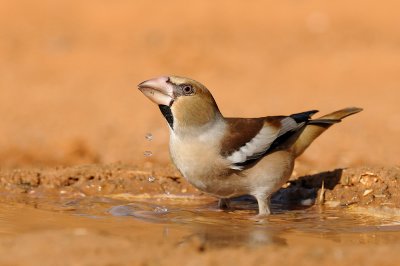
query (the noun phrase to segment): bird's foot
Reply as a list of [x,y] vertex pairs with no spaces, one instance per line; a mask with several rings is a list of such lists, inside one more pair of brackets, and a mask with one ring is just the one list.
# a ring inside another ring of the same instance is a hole
[[260,217],[265,217],[270,215],[271,214],[270,205],[270,196],[267,196],[261,195],[256,197],[258,203],[259,211],[257,216]]
[[271,212],[272,211],[268,210],[264,212],[263,213],[260,209],[259,212],[256,216],[258,218],[265,218],[269,216],[270,214],[271,216]]

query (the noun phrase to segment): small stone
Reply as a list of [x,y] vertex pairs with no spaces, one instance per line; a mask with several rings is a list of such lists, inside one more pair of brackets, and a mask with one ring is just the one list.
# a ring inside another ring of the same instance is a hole
[[369,171],[366,172],[362,174],[364,175],[373,176],[378,176],[374,173]]
[[364,191],[363,196],[366,196],[373,192],[373,190],[372,189],[368,189]]
[[309,198],[309,199],[300,200],[302,201],[299,203],[303,206],[311,206],[314,202],[314,200],[313,200]]
[[340,206],[341,203],[338,201],[327,201],[323,203],[325,204],[323,205],[333,208]]

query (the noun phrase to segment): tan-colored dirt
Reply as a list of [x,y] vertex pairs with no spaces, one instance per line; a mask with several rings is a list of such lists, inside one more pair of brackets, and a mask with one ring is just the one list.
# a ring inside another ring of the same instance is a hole
[[[59,196],[68,197],[79,197],[113,195],[128,195],[127,199],[144,198],[151,198],[157,195],[162,195],[166,198],[174,196],[181,197],[198,197],[212,201],[216,201],[216,199],[194,188],[173,168],[155,168],[151,171],[142,171],[143,167],[116,164],[114,165],[90,165],[75,167],[40,169],[18,169],[0,171],[0,189],[5,195],[29,202],[30,199]],[[304,200],[312,199],[312,203],[339,206],[349,206],[354,205],[362,207],[377,207],[400,208],[400,168],[373,168],[361,167],[352,169],[341,169],[295,178],[284,185],[282,189],[275,194],[271,201],[281,204],[288,204],[301,205]]]
[[[189,265],[264,264],[290,264],[397,265],[399,244],[396,223],[399,219],[400,111],[400,29],[399,2],[395,0],[371,1],[190,1],[54,1],[0,0],[0,265],[121,265],[168,265],[185,263]],[[348,106],[363,107],[364,111],[329,129],[298,159],[292,179],[273,197],[275,216],[266,220],[272,227],[258,226],[249,222],[255,213],[255,203],[246,199],[236,201],[232,212],[217,212],[215,200],[197,191],[187,184],[170,164],[168,153],[168,130],[159,110],[135,88],[140,81],[163,74],[186,75],[205,84],[212,92],[224,115],[246,117],[287,114],[319,108],[321,115]],[[229,229],[228,222],[238,227],[241,231]],[[152,133],[153,141],[145,140],[146,133]],[[145,158],[144,151],[151,151],[153,155]],[[163,201],[169,209],[164,213]]]
[[[231,263],[250,265],[277,263],[312,265],[338,263],[346,265],[371,263],[396,264],[396,249],[400,247],[398,226],[400,199],[400,169],[366,168],[339,170],[302,177],[290,182],[273,197],[273,209],[275,214],[268,218],[261,218],[258,222],[254,220],[257,208],[256,203],[248,199],[235,201],[232,209],[225,213],[217,211],[217,200],[194,189],[173,170],[156,169],[152,172],[146,172],[137,167],[121,165],[88,165],[68,168],[16,170],[4,170],[0,172],[0,248],[0,264],[5,265],[21,265],[31,262],[42,265],[141,264],[171,265],[179,263],[225,265]],[[296,206],[306,211],[294,211]]]

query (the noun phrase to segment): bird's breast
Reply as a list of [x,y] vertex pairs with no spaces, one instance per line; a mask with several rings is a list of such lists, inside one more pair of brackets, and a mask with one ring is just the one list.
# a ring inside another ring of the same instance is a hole
[[178,168],[186,178],[194,177],[194,178],[209,174],[210,174],[210,171],[216,167],[216,160],[220,157],[215,148],[208,144],[193,140],[189,141],[179,140],[175,139],[171,139],[170,148],[171,156],[174,162]]
[[217,180],[225,175],[227,167],[227,162],[220,154],[219,147],[215,141],[206,141],[196,138],[181,139],[171,134],[170,145],[170,151],[173,162],[186,179],[197,188],[203,191],[208,192],[215,182]]

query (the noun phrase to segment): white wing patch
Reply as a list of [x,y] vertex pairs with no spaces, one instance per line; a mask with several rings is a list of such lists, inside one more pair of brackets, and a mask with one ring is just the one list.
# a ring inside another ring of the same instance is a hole
[[246,162],[247,160],[256,159],[266,152],[277,138],[290,131],[299,128],[305,124],[303,123],[298,124],[294,119],[290,117],[286,117],[280,121],[282,127],[278,128],[265,124],[256,136],[239,149],[226,158],[231,164],[230,169],[242,170],[244,168],[242,166],[234,165]]
[[277,137],[280,131],[270,126],[264,126],[257,135],[238,150],[232,153],[227,159],[234,164],[243,162],[247,160],[247,158],[251,157],[263,152],[264,150],[268,148]]

